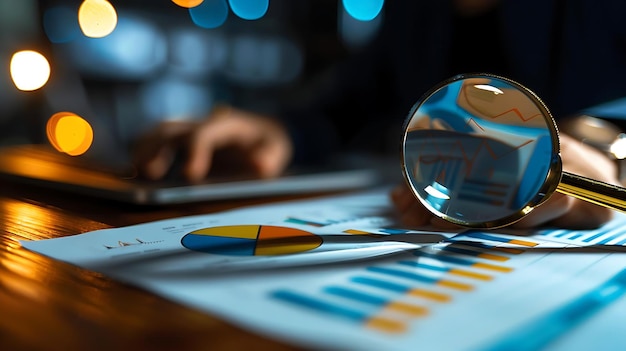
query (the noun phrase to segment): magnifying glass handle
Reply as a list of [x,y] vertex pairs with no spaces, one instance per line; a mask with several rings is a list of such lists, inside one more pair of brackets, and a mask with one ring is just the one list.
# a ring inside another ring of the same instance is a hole
[[557,187],[556,191],[568,195],[599,205],[609,208],[626,212],[626,188],[621,187],[567,172],[563,172],[560,183]]

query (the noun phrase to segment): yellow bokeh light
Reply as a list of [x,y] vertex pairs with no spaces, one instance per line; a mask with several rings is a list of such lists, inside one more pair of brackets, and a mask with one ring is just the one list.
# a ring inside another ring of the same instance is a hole
[[115,9],[109,1],[103,0],[85,0],[78,9],[78,20],[81,30],[86,37],[99,38],[104,37],[113,32],[117,24],[117,14]]
[[91,126],[86,120],[75,114],[68,112],[60,112],[53,115],[48,121],[46,130],[48,139],[52,146],[57,150],[72,156],[77,156],[86,152],[90,147],[93,141],[93,131]]
[[171,1],[179,6],[186,8],[192,8],[200,5],[204,0],[173,0]]
[[31,91],[39,89],[46,84],[50,76],[51,71],[49,62],[43,55],[38,52],[30,50],[24,50],[15,53],[12,57],[10,63],[10,71],[13,82],[18,89],[25,91]]

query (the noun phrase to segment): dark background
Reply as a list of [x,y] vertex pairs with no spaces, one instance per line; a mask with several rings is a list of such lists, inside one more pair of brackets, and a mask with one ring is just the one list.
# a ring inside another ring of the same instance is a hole
[[[348,16],[338,0],[270,0],[268,12],[258,20],[242,20],[230,10],[224,25],[212,29],[202,28],[194,24],[188,10],[166,0],[137,0],[111,1],[117,10],[118,24],[112,35],[100,39],[86,38],[80,31],[76,17],[81,1],[0,0],[0,65],[6,69],[0,70],[0,145],[23,143],[45,143],[45,123],[54,112],[67,111],[77,113],[88,121],[94,129],[94,141],[126,147],[138,134],[162,120],[178,118],[203,118],[216,103],[227,103],[265,113],[273,113],[284,100],[293,101],[305,97],[310,88],[325,80],[325,73],[332,64],[362,48],[375,33],[384,14],[367,23]],[[30,48],[43,53],[50,61],[52,73],[48,84],[35,92],[23,92],[16,89],[11,80],[8,68],[12,53]]]

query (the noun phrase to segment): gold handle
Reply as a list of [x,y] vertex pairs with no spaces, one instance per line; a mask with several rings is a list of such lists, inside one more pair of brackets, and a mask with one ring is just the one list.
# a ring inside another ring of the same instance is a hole
[[556,191],[586,201],[609,208],[626,212],[626,188],[606,183],[578,175],[567,172],[563,172],[560,183],[557,187]]

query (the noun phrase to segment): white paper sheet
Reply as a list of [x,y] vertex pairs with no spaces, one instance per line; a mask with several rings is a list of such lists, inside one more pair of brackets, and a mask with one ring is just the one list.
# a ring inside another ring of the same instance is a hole
[[456,233],[402,228],[394,220],[385,188],[374,191],[319,199],[252,207],[214,214],[179,218],[93,232],[56,239],[21,242],[25,248],[140,286],[183,304],[218,315],[253,331],[309,348],[352,350],[577,350],[604,349],[626,344],[623,322],[626,312],[626,217],[620,214],[603,228],[587,231],[543,230],[521,236],[494,232],[469,231]]

